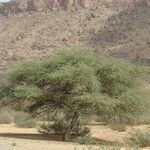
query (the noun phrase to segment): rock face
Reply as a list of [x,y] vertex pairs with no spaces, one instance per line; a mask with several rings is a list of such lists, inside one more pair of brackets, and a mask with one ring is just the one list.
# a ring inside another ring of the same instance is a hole
[[11,13],[15,13],[27,11],[39,11],[43,12],[52,11],[57,11],[61,9],[64,10],[74,10],[78,8],[79,6],[86,7],[88,4],[89,3],[88,0],[12,0],[11,2],[7,3],[2,3],[0,7],[0,13],[6,15]]
[[93,5],[97,5],[99,3],[105,4],[108,7],[119,7],[123,6],[123,7],[132,5],[136,3],[141,3],[144,5],[150,5],[150,1],[148,0],[12,0],[11,2],[5,3],[1,3],[0,6],[0,14],[6,15],[20,12],[31,11],[38,11],[45,12],[50,11],[67,10],[76,10],[81,7],[89,7]]
[[[5,76],[9,65],[17,61],[20,61],[34,59],[39,59],[47,56],[54,50],[58,48],[70,47],[74,46],[81,47],[88,47],[97,52],[116,57],[124,58],[133,62],[137,62],[150,65],[150,0],[140,0],[136,1],[128,0],[58,0],[13,0],[8,3],[0,3],[0,74],[0,82]],[[113,9],[109,7],[123,7],[140,3],[143,5],[138,5],[125,9]],[[31,11],[36,11],[33,13],[27,13]],[[66,11],[57,11],[59,10],[68,10]],[[49,13],[40,13],[42,12],[51,12]],[[74,12],[77,8],[78,12]],[[101,4],[102,2],[105,6]]]

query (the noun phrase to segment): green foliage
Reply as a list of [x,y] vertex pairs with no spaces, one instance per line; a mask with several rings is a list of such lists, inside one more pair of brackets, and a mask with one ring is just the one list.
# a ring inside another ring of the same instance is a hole
[[150,124],[150,108],[149,110],[150,106],[150,91],[149,93],[150,89],[150,85],[147,81],[141,88],[141,90],[143,94],[141,94],[142,98],[143,96],[142,105],[144,111],[140,114],[142,115],[137,115],[139,116],[138,119],[141,124]]
[[47,71],[45,67],[43,65],[41,61],[33,61],[29,62],[25,62],[18,64],[15,66],[14,67],[10,74],[11,74],[10,77],[10,81],[15,84],[19,85],[20,84],[21,86],[21,83],[28,83],[28,84],[32,83],[36,85],[40,85],[44,84],[46,79],[45,79]]
[[80,144],[84,144],[89,145],[97,143],[96,142],[92,137],[88,136],[79,136],[76,140],[76,142]]
[[120,95],[130,88],[134,86],[135,84],[135,76],[137,76],[136,73],[137,70],[136,70],[135,66],[123,61],[119,60],[120,59],[106,58],[101,58],[98,69],[97,74],[102,85],[102,92],[107,94],[108,95],[112,97],[116,97]]
[[129,131],[129,136],[125,138],[125,142],[130,145],[133,146],[146,147],[150,146],[150,131],[143,131],[143,132],[139,130],[134,130],[130,132]]
[[36,122],[32,117],[32,116],[27,113],[22,112],[18,112],[16,113],[15,111],[14,116],[14,121],[16,126],[20,128],[32,128],[36,126]]
[[[57,52],[46,59],[38,61],[25,62],[18,65],[13,69],[10,75],[10,83],[13,87],[13,95],[16,99],[16,100],[20,101],[20,97],[22,104],[28,100],[28,106],[31,111],[40,109],[40,113],[48,112],[56,110],[60,110],[64,112],[64,115],[66,110],[70,111],[69,115],[65,115],[70,119],[67,120],[70,125],[71,126],[67,125],[66,133],[72,131],[75,125],[79,123],[79,119],[82,114],[87,114],[87,112],[94,113],[96,112],[100,117],[100,120],[106,122],[113,121],[114,117],[121,121],[122,116],[124,122],[129,122],[129,120],[133,120],[129,116],[133,115],[137,112],[141,112],[139,108],[140,102],[141,99],[137,96],[135,97],[133,90],[130,90],[137,86],[136,77],[137,68],[135,66],[123,61],[119,59],[108,58],[93,54],[91,51],[82,49],[74,49],[70,50],[64,50]],[[71,131],[67,131],[68,129]]]
[[86,136],[89,135],[90,131],[91,131],[90,128],[86,127],[81,127],[80,125],[80,129],[78,126],[78,133],[77,131],[78,135],[82,136]]
[[113,119],[113,122],[110,122],[109,125],[111,129],[116,130],[120,132],[123,132],[127,130],[126,126],[127,125],[121,122],[117,122],[116,120],[114,121]]
[[91,52],[87,50],[75,50],[69,51],[61,51],[52,56],[48,59],[41,61],[25,62],[16,66],[12,71],[10,75],[10,81],[18,85],[24,83],[28,85],[40,87],[50,84],[51,88],[55,89],[59,87],[64,89],[64,86],[70,86],[74,88],[71,90],[72,94],[89,93],[94,91],[95,93],[101,91],[111,96],[115,96],[119,95],[127,89],[134,85],[135,73],[136,69],[131,65],[123,61],[110,58],[100,57],[95,55]]
[[32,116],[27,113],[20,111],[16,111],[12,109],[5,107],[3,108],[1,108],[0,111],[0,123],[7,124],[14,122],[17,127],[26,128],[30,128],[35,127],[36,123],[34,119],[33,120]]
[[54,133],[59,134],[64,134],[66,129],[66,124],[65,124],[62,122],[57,122],[55,123],[45,123],[41,124],[39,129],[38,130],[40,133],[45,134],[50,134]]
[[37,88],[37,87],[30,85],[18,85],[14,87],[14,96],[18,98],[25,98],[26,99],[39,97],[41,92],[40,89]]
[[118,127],[119,130],[120,127],[125,130],[125,124],[135,124],[142,121],[140,121],[140,115],[141,117],[143,113],[145,108],[146,108],[144,104],[145,100],[145,98],[142,92],[141,93],[138,89],[136,90],[132,89],[127,91],[121,95],[116,99],[107,99],[107,103],[105,100],[104,102],[102,106],[102,107],[99,108],[97,113],[98,115],[98,120],[107,123],[105,124],[110,124],[111,127],[119,126]]
[[[39,127],[38,131],[43,134],[54,134],[52,133],[59,134],[64,134],[67,128],[67,124],[62,121],[61,122],[49,123],[42,123]],[[71,134],[75,134],[79,136],[84,136],[89,134],[90,130],[90,129],[86,127],[82,127],[79,125],[75,128],[73,129],[75,130],[72,130]]]
[[3,108],[1,109],[0,110],[0,124],[9,124],[13,122],[14,120],[14,118],[12,114],[12,110],[11,110],[7,108]]
[[11,91],[12,92],[10,87],[6,85],[0,85],[0,99],[2,99],[4,97],[11,95]]

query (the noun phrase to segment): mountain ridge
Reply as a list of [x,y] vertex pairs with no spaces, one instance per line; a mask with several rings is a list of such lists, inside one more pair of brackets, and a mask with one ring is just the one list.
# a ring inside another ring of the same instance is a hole
[[9,2],[5,3],[1,3],[0,8],[0,14],[6,15],[11,14],[24,12],[35,11],[45,12],[50,11],[68,10],[75,11],[73,10],[77,10],[81,7],[86,8],[91,7],[94,5],[98,5],[96,4],[100,3],[108,7],[114,7],[112,6],[121,7],[126,7],[137,4],[137,3],[141,3],[144,5],[150,5],[150,1],[148,0],[12,0]]
[[0,34],[1,32],[0,41],[0,75],[2,79],[9,65],[17,61],[29,60],[34,59],[39,59],[47,56],[57,48],[80,47],[88,47],[95,52],[120,58],[124,58],[133,62],[136,62],[148,65],[150,65],[150,6],[146,4],[137,3],[131,6],[118,9],[114,9],[113,7],[109,7],[103,4],[99,3],[85,8],[82,7],[75,11],[65,11],[63,10],[46,12],[36,11],[27,11],[16,13],[18,12],[6,15],[0,15]]

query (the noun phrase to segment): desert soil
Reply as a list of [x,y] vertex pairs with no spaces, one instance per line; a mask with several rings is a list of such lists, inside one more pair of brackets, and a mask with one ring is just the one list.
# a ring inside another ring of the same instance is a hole
[[[86,150],[86,146],[80,145],[76,143],[70,143],[54,141],[35,140],[24,139],[12,138],[4,137],[0,137],[0,150],[76,150],[74,149],[82,150]],[[146,125],[142,125],[134,127],[128,127],[127,131],[125,132],[121,132],[115,131],[111,129],[106,126],[100,125],[92,125],[94,126],[90,126],[91,130],[91,133],[92,137],[99,139],[103,141],[111,142],[115,142],[122,143],[123,141],[123,137],[125,137],[126,136],[128,131],[129,131],[133,128],[141,130],[147,130],[150,126]],[[29,133],[30,134],[38,134],[38,131],[34,128],[30,129],[22,128],[16,128],[14,124],[11,124],[7,125],[0,125],[0,134],[10,133],[17,134],[15,133],[25,134]],[[144,148],[144,150],[150,150],[150,147],[146,147],[148,148]]]
[[82,146],[77,144],[69,143],[54,141],[47,141],[31,140],[22,139],[8,138],[0,138],[0,150],[74,150],[76,149],[81,150],[85,148],[85,146]]

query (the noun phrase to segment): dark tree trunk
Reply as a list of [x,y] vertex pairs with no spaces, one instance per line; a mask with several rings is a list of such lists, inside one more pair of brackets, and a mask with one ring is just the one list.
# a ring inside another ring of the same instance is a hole
[[67,128],[64,136],[64,140],[66,141],[70,141],[71,139],[71,134],[72,128],[73,130],[76,125],[78,121],[79,116],[79,112],[77,111],[76,110],[73,114],[72,118]]

